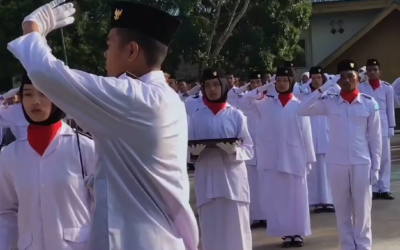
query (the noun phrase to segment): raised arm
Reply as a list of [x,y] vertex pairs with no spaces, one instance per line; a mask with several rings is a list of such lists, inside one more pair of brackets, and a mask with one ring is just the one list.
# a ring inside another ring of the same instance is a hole
[[332,86],[327,83],[320,88],[320,89],[313,92],[306,97],[302,98],[299,105],[298,110],[298,115],[303,116],[326,116],[328,113],[326,105],[326,102],[330,101],[329,97],[323,97],[323,93],[325,93]]
[[239,104],[238,108],[243,111],[244,114],[247,115],[250,113],[258,113],[257,107],[256,106],[257,104],[263,96],[264,95],[264,91],[266,91],[274,84],[272,83],[267,83],[267,84],[248,92],[239,100]]
[[0,127],[15,127],[13,126],[21,127],[28,126],[29,124],[26,120],[23,113],[22,108],[20,103],[16,104],[0,107]]
[[18,38],[8,44],[8,49],[21,63],[26,70],[33,83],[34,86],[44,94],[61,109],[79,122],[86,127],[99,130],[105,133],[110,130],[110,124],[116,124],[126,119],[126,107],[132,105],[135,97],[134,85],[131,80],[108,77],[102,77],[71,69],[51,54],[51,50],[39,33],[34,32]]
[[0,249],[13,249],[16,245],[18,237],[18,199],[16,191],[14,185],[13,179],[10,174],[9,170],[8,161],[6,155],[2,151],[2,157],[0,157],[0,222]]
[[379,110],[379,106],[374,99],[373,101],[370,105],[370,115],[368,119],[367,130],[368,135],[367,135],[370,154],[371,160],[371,169],[378,170],[380,169],[381,158],[382,152],[382,140],[381,127]]

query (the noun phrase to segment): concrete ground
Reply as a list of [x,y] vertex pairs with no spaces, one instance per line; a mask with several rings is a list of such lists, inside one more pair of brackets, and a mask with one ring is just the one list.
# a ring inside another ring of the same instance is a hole
[[[396,198],[394,201],[387,201],[379,200],[373,202],[372,217],[373,245],[373,250],[396,250],[400,249],[400,134],[397,134],[392,140],[392,192]],[[339,250],[338,241],[338,237],[335,218],[334,214],[311,214],[312,232],[312,236],[305,238],[305,246],[301,249],[308,250]],[[253,230],[253,250],[273,250],[282,249],[280,246],[281,240],[278,238],[271,238],[266,236],[265,229]],[[193,189],[193,178],[191,178],[192,189],[191,202],[193,208],[195,209],[195,201]]]

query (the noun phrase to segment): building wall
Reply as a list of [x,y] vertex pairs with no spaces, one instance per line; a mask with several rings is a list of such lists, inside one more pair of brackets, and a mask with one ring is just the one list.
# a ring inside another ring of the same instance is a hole
[[[317,65],[357,33],[377,16],[380,10],[367,10],[363,11],[336,13],[319,14],[312,17],[311,24],[312,64]],[[340,28],[338,24],[341,19],[342,23],[342,27],[344,31],[341,35],[338,31],[334,34],[331,33],[331,29],[334,28],[338,30]],[[331,24],[332,20],[334,23],[332,28]]]
[[400,17],[400,11],[395,10],[385,18],[370,31],[330,64],[325,68],[329,72],[336,72],[337,63],[341,60],[348,59],[354,60],[359,67],[364,66],[367,59],[371,58],[375,58],[380,61],[382,69],[382,79],[392,83],[396,78],[400,77],[400,51],[399,47],[400,41]]

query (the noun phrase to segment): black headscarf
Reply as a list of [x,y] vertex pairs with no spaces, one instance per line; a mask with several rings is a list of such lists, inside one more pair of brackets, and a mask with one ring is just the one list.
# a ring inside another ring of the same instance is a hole
[[[213,103],[225,103],[227,100],[228,93],[229,89],[229,85],[225,77],[224,71],[221,69],[216,69],[208,68],[202,71],[202,83],[201,87],[203,95],[203,96],[208,102]],[[211,80],[212,79],[218,79],[219,82],[221,86],[221,97],[217,100],[210,100],[207,96],[205,90],[205,86],[204,82],[207,80]]]
[[293,92],[294,84],[295,86],[294,74],[293,69],[288,67],[280,67],[282,68],[278,68],[276,74],[276,78],[280,76],[284,76],[288,77],[289,81],[289,88],[287,91],[283,92],[278,91],[278,89],[275,90],[280,94],[289,94]]
[[[50,115],[46,120],[40,122],[36,122],[31,119],[27,114],[23,106],[24,105],[21,105],[25,118],[29,123],[30,124],[34,125],[47,126],[54,124],[65,118],[66,114],[60,109],[52,103],[52,107]],[[26,73],[22,76],[20,89],[19,91],[22,102],[23,97],[23,93],[24,85],[31,84],[29,85],[33,84]]]

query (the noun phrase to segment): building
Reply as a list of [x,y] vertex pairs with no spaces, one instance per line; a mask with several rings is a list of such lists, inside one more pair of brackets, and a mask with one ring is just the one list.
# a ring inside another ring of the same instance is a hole
[[304,60],[301,60],[300,71],[304,71],[314,65],[319,65],[325,68],[326,72],[336,73],[336,66],[338,62],[343,59],[353,59],[360,67],[363,66],[368,58],[376,58],[381,62],[383,73],[382,79],[391,82],[400,76],[400,50],[399,46],[400,42],[400,0],[395,1],[391,0],[312,0],[313,4],[313,11],[312,18],[309,29],[304,31],[300,44],[304,49]]

